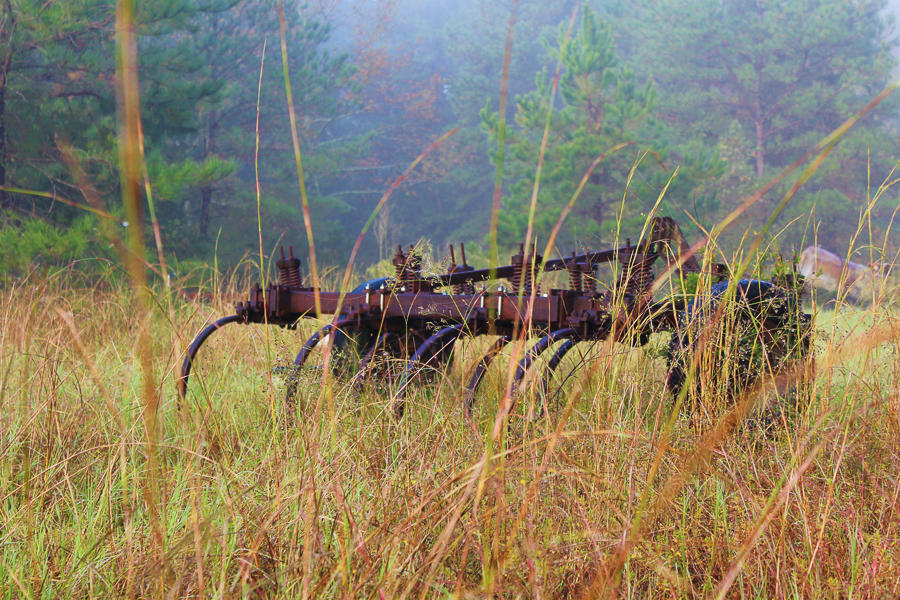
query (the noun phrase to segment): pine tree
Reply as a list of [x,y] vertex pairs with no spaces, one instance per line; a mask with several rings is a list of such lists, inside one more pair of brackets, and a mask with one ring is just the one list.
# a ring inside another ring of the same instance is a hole
[[[606,156],[593,172],[561,236],[563,242],[596,243],[598,235],[608,239],[616,227],[616,212],[625,191],[625,181],[632,166],[649,147],[662,157],[667,151],[656,141],[658,126],[652,118],[656,90],[651,82],[639,80],[631,69],[619,63],[610,26],[589,10],[585,10],[579,27],[566,47],[562,28],[550,57],[560,57],[563,69],[559,85],[559,106],[554,107],[538,200],[535,230],[546,239],[565,204],[569,201],[592,162],[599,157]],[[534,90],[516,98],[515,127],[508,131],[507,171],[509,184],[500,220],[500,231],[509,246],[524,236],[537,163],[547,115],[551,78],[546,68],[538,74]],[[653,159],[641,167],[641,175],[633,181],[623,227],[639,227],[642,211],[648,208],[651,190],[663,184],[665,174]],[[481,114],[493,140],[497,116],[487,109]],[[634,144],[615,153],[614,148],[624,144]]]
[[[636,47],[637,63],[644,65],[660,87],[659,111],[677,135],[699,136],[708,147],[717,147],[730,157],[730,172],[736,175],[749,168],[753,176],[732,192],[731,205],[742,195],[800,157],[804,152],[878,94],[890,80],[894,62],[890,52],[884,0],[754,0],[700,0],[688,3],[677,0],[656,0],[638,11],[624,28],[637,30],[645,43]],[[823,243],[839,247],[845,244],[856,222],[856,209],[865,199],[869,160],[877,177],[885,174],[898,156],[885,141],[884,117],[890,110],[886,104],[848,134],[817,175],[800,193],[787,217],[806,215],[818,201]],[[774,198],[761,205],[761,216],[772,208]],[[842,211],[821,213],[826,206],[842,206]]]
[[[59,141],[71,146],[93,185],[109,200],[115,199],[118,182],[115,147],[115,56],[113,50],[114,3],[104,0],[75,0],[49,3],[26,0],[5,1],[5,14],[11,36],[6,37],[0,93],[6,102],[0,104],[0,129],[5,131],[3,150],[3,184],[39,190],[52,190],[60,195],[78,197],[72,178],[58,151]],[[166,0],[142,4],[137,28],[142,35],[140,71],[146,145],[152,148],[162,140],[186,135],[196,128],[194,104],[217,93],[220,83],[197,80],[198,65],[194,56],[183,52],[185,35],[201,10],[225,10],[235,0],[203,3],[202,9],[185,0]],[[32,204],[27,198],[18,197],[12,205],[20,208]]]
[[[252,239],[246,215],[253,211],[253,147],[259,62],[264,38],[270,43],[261,110],[262,163],[264,216],[274,238],[290,231],[293,237],[302,231],[289,139],[279,52],[277,14],[272,3],[261,0],[161,0],[140,4],[137,20],[143,127],[148,169],[167,248],[182,257],[207,253],[214,242],[209,230],[224,227]],[[78,201],[84,201],[57,147],[60,141],[71,147],[82,170],[114,212],[117,208],[115,65],[113,25],[114,5],[110,0],[78,0],[45,3],[28,0],[2,0],[0,8],[0,146],[0,185],[46,191]],[[328,139],[330,122],[347,106],[342,95],[349,89],[352,70],[345,56],[333,56],[323,49],[330,35],[327,25],[308,16],[298,2],[285,2],[289,53],[307,166],[317,224],[331,230],[329,244],[340,238],[339,207],[329,196],[331,165],[347,154],[347,144]],[[4,206],[20,212],[43,208],[42,214],[64,226],[75,218],[75,209],[17,194],[5,194]]]
[[[289,127],[282,74],[278,17],[273,3],[263,0],[245,0],[224,11],[208,11],[196,19],[194,31],[184,37],[185,53],[199,62],[198,80],[219,86],[216,92],[193,103],[192,117],[197,125],[184,139],[168,135],[155,178],[161,186],[161,201],[170,215],[178,215],[168,223],[169,236],[181,240],[181,251],[203,254],[213,249],[217,230],[224,230],[235,257],[256,247],[256,224],[246,217],[255,211],[254,152],[258,88],[264,41],[267,45],[259,110],[261,200],[266,243],[285,237],[300,245],[302,230],[296,172],[290,146]],[[336,165],[358,153],[357,136],[336,141],[333,123],[355,107],[348,97],[353,69],[346,55],[324,50],[331,32],[327,24],[312,17],[299,2],[284,2],[289,65],[307,181],[317,239],[327,247],[326,256],[343,249],[341,219],[347,208],[334,196]],[[174,159],[187,155],[182,163]]]

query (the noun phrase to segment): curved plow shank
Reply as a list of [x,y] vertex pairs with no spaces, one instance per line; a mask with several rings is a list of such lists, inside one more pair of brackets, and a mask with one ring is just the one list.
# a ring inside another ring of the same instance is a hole
[[193,360],[203,343],[216,331],[228,323],[237,322],[242,320],[241,315],[229,315],[216,321],[204,328],[198,336],[193,341],[188,348],[183,362],[180,376],[177,383],[178,396],[180,400],[184,400],[186,397],[188,382]]
[[314,333],[307,341],[301,349],[295,359],[294,366],[290,375],[286,392],[286,402],[289,406],[293,404],[296,393],[299,380],[299,372],[303,365],[307,360],[313,348],[326,336],[334,329],[339,330],[347,326],[356,322],[356,318],[346,318],[326,325]]
[[460,323],[443,328],[423,342],[408,361],[406,368],[401,377],[401,382],[394,408],[396,418],[402,417],[405,405],[405,398],[406,390],[412,378],[422,368],[428,365],[429,361],[435,357],[440,356],[447,347],[452,345],[459,337],[465,324]]
[[548,398],[549,394],[551,379],[554,372],[557,368],[566,354],[575,346],[576,342],[575,338],[568,338],[558,347],[551,358],[546,365],[543,376],[540,382],[540,390],[543,397]]
[[475,397],[477,390],[481,383],[488,368],[495,357],[512,339],[508,336],[504,336],[496,340],[496,341],[479,361],[466,388],[466,395],[464,403],[464,413],[466,417],[471,418],[472,409],[474,405]]
[[536,359],[545,352],[557,341],[561,339],[566,339],[567,341],[576,335],[576,330],[572,328],[563,328],[551,332],[536,343],[532,347],[521,360],[519,364],[513,381],[507,394],[512,397],[518,385]]
[[358,370],[352,379],[352,387],[354,391],[358,391],[373,359],[379,348],[385,348],[387,342],[397,336],[389,331],[381,334],[373,344],[367,350],[360,362]]
[[527,371],[537,357],[548,349],[552,344],[560,339],[570,338],[576,335],[576,330],[572,328],[564,328],[551,332],[536,343],[521,360],[517,368],[516,374],[513,383],[513,388],[523,379]]

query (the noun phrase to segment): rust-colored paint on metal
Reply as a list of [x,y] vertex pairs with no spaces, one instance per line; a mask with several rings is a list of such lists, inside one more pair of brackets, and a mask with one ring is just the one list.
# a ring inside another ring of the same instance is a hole
[[[543,340],[536,347],[542,352],[558,340],[603,340],[612,335],[616,342],[645,344],[651,332],[675,329],[686,300],[676,297],[654,300],[650,294],[658,261],[673,271],[699,272],[701,267],[695,257],[683,255],[688,246],[677,223],[669,217],[656,217],[647,236],[632,245],[630,238],[624,246],[544,261],[534,248],[521,247],[508,264],[494,269],[475,269],[466,263],[464,246],[460,245],[462,264],[457,264],[455,250],[450,246],[451,265],[447,273],[435,276],[423,276],[421,258],[412,246],[406,253],[400,245],[392,260],[396,275],[379,288],[342,294],[302,286],[299,261],[291,251],[276,262],[281,279],[264,290],[257,284],[250,291],[247,299],[236,304],[236,311],[227,321],[294,328],[301,319],[335,315],[344,334],[359,339],[360,372],[379,372],[370,368],[379,339],[388,334],[415,342],[387,346],[402,354],[390,358],[426,362],[433,366],[448,357],[453,340],[446,341],[448,326],[457,326],[458,336],[497,335],[507,340],[514,332],[527,331]],[[188,374],[199,347],[217,327],[207,327],[188,348],[178,387],[180,396],[186,395]],[[597,291],[596,269],[602,264],[617,263],[619,275],[611,291]],[[568,289],[552,289],[540,294],[540,274],[551,271],[567,271],[569,283]],[[509,290],[488,285],[477,291],[476,284],[490,283],[490,276],[510,282]],[[401,389],[406,390],[415,365],[409,363]],[[726,273],[724,265],[712,265],[712,275],[721,278]],[[297,374],[293,372],[289,395],[293,395]],[[316,311],[316,294],[320,303],[320,311]],[[433,335],[443,336],[439,345]],[[471,409],[471,397],[465,406]]]

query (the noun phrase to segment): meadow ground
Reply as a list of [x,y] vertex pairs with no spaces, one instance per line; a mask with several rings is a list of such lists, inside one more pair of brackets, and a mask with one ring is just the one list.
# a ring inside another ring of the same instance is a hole
[[900,591],[900,339],[896,309],[885,305],[817,312],[814,391],[796,413],[781,412],[774,431],[765,434],[752,425],[724,427],[728,406],[713,403],[691,415],[674,407],[663,386],[665,338],[660,334],[644,349],[580,345],[594,359],[575,371],[577,355],[560,368],[562,391],[545,418],[534,417],[534,394],[525,391],[497,443],[489,442],[506,360],[498,360],[478,398],[473,423],[462,417],[464,375],[488,340],[463,342],[446,372],[414,390],[402,421],[391,416],[391,389],[370,381],[358,392],[339,379],[322,388],[321,369],[307,368],[293,415],[284,406],[282,382],[272,368],[288,362],[316,323],[303,323],[299,331],[236,326],[222,330],[200,353],[187,402],[176,402],[175,375],[185,346],[207,321],[232,312],[228,302],[160,298],[151,320],[153,377],[158,395],[158,439],[152,440],[136,345],[141,326],[132,292],[107,281],[90,288],[56,277],[27,280],[0,290],[0,598],[112,597],[397,598],[569,598],[611,592],[622,598],[717,597],[766,598],[896,598]]

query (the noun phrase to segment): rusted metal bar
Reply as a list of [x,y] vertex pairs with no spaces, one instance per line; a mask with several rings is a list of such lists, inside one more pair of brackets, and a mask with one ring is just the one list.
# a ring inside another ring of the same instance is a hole
[[[657,276],[655,266],[661,257],[669,271],[695,272],[701,269],[695,257],[685,255],[689,248],[677,224],[669,218],[656,218],[648,229],[649,234],[632,245],[630,238],[623,246],[544,261],[535,248],[520,247],[508,264],[494,269],[474,269],[466,263],[465,248],[460,244],[461,265],[456,263],[456,251],[450,246],[450,268],[446,274],[431,276],[422,273],[422,258],[412,246],[406,252],[401,245],[393,257],[394,279],[380,279],[377,286],[365,285],[345,293],[303,287],[299,261],[291,252],[276,262],[281,279],[263,289],[255,284],[246,299],[235,306],[235,313],[206,327],[187,349],[178,384],[179,396],[184,397],[192,363],[201,345],[215,331],[226,323],[265,324],[293,328],[304,318],[334,319],[309,338],[297,356],[286,388],[289,404],[297,390],[299,370],[324,336],[339,330],[353,332],[362,358],[356,376],[361,378],[381,345],[391,358],[406,361],[398,396],[402,399],[418,366],[440,354],[461,335],[496,335],[501,336],[476,366],[466,388],[465,413],[471,415],[475,392],[492,360],[514,334],[542,336],[519,363],[514,381],[521,380],[538,355],[548,350],[556,340],[565,340],[549,361],[543,379],[547,381],[567,351],[579,340],[602,340],[611,337],[614,342],[645,344],[652,332],[677,329],[691,305],[689,299],[673,296],[656,300],[651,297],[651,284]],[[540,293],[540,273],[566,270],[569,287]],[[596,268],[603,263],[618,263],[616,281],[609,291],[597,290]],[[476,289],[475,283],[489,282],[490,277],[509,280],[512,289]],[[723,265],[712,265],[712,275],[720,277],[726,273]],[[349,343],[347,336],[336,336],[336,345]]]

